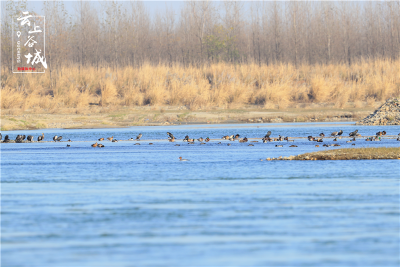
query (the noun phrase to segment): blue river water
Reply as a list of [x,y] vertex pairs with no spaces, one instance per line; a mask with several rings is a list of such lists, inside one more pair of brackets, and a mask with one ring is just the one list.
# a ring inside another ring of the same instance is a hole
[[[356,129],[363,135],[372,135],[384,129],[389,136],[400,134],[400,126],[356,126],[351,123],[289,123],[283,124],[193,125],[108,129],[79,129],[69,130],[55,129],[2,132],[3,138],[7,134],[13,139],[19,134],[45,135],[45,141],[51,141],[54,135],[63,135],[63,141],[71,139],[70,147],[66,147],[67,142],[1,144],[1,266],[364,266],[399,266],[400,236],[400,213],[399,194],[400,160],[304,161],[265,161],[269,157],[286,156],[333,148],[315,147],[316,142],[310,142],[306,139],[296,139],[294,143],[278,142],[253,144],[214,140],[204,145],[197,143],[192,145],[182,142],[184,136],[219,139],[224,135],[239,134],[243,137],[262,138],[271,129],[273,138],[279,135],[295,137],[330,133],[342,129],[344,137],[336,142],[343,147],[363,147],[376,146],[399,147],[400,143],[392,138],[370,143],[359,137],[354,146],[347,142],[348,133]],[[141,145],[134,145],[137,141],[101,142],[105,148],[93,148],[89,145],[99,138],[113,136],[119,140],[134,139],[139,132],[143,134]],[[175,143],[167,142],[167,131],[178,137]],[[180,162],[180,156],[190,161]],[[326,139],[325,143],[332,144],[332,139]],[[299,146],[290,149],[291,143]]]

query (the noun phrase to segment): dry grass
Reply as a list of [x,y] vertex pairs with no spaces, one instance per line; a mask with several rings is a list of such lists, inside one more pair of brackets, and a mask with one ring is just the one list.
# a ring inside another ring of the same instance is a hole
[[[65,108],[74,108],[77,114],[88,108],[90,104],[96,104],[100,107],[110,109],[127,106],[139,106],[150,105],[155,107],[168,105],[177,106],[185,106],[191,110],[210,109],[214,107],[227,108],[235,108],[250,104],[260,105],[267,109],[276,109],[297,108],[306,105],[325,103],[341,108],[348,106],[350,101],[354,107],[372,106],[393,96],[400,97],[400,61],[380,60],[366,60],[349,67],[343,64],[329,65],[304,65],[297,68],[289,64],[264,65],[260,67],[254,64],[243,65],[215,64],[199,68],[176,65],[171,67],[162,65],[154,66],[147,64],[137,69],[126,67],[118,71],[118,76],[109,69],[102,68],[98,70],[91,67],[79,71],[78,67],[69,67],[62,70],[63,75],[51,81],[48,73],[43,75],[18,75],[3,71],[1,81],[1,109],[10,109],[29,110],[35,113],[45,110],[56,113]],[[89,109],[98,112],[109,112],[101,109]]]
[[328,150],[304,154],[296,156],[290,159],[297,160],[339,160],[362,159],[400,159],[400,147],[380,147],[378,148],[354,148],[340,149]]

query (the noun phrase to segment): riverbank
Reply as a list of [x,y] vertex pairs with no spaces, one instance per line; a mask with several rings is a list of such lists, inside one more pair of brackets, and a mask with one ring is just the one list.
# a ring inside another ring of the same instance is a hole
[[295,156],[284,157],[274,158],[267,158],[267,160],[351,160],[374,159],[400,159],[400,147],[383,147],[375,148],[369,147],[367,148],[354,148],[338,149],[321,151],[303,154]]
[[331,106],[315,104],[311,104],[301,108],[290,108],[282,110],[272,109],[264,109],[258,106],[250,105],[235,109],[223,108],[214,108],[192,111],[184,106],[164,106],[158,107],[148,106],[128,107],[116,109],[95,106],[85,109],[58,109],[56,112],[47,110],[43,110],[37,113],[33,110],[22,111],[7,109],[2,109],[1,120],[1,131],[15,130],[57,128],[69,129],[78,128],[84,129],[99,128],[112,128],[138,126],[154,126],[187,124],[262,123],[299,122],[337,122],[356,121],[366,116],[374,111],[374,107],[368,107],[358,108],[354,107],[338,108]]

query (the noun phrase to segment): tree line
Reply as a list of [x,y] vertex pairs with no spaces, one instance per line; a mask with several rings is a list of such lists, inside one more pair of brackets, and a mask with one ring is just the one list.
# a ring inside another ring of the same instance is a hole
[[[45,1],[42,13],[46,16],[46,59],[51,71],[59,71],[64,66],[76,65],[82,68],[89,66],[100,68],[111,67],[115,70],[125,66],[139,67],[146,63],[155,64],[171,64],[178,63],[186,66],[193,65],[200,66],[213,63],[224,62],[235,64],[245,64],[252,63],[261,64],[290,63],[296,66],[303,64],[320,64],[343,63],[350,65],[355,61],[365,58],[388,58],[396,61],[400,56],[400,1],[355,2],[339,1],[335,2],[327,1],[292,1],[288,2],[268,1],[247,2],[237,1],[185,1],[180,11],[167,6],[165,11],[152,15],[141,1],[120,2],[112,1],[95,3],[88,1],[74,2],[73,12],[68,12],[63,2]],[[3,67],[9,67],[11,60],[11,24],[8,20],[12,16],[19,15],[27,5],[24,1],[2,2],[1,61]]]

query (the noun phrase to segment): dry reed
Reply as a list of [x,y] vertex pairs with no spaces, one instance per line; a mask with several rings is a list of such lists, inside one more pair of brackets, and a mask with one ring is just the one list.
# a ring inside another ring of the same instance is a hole
[[80,70],[76,67],[65,67],[62,71],[63,75],[56,77],[53,71],[53,81],[48,74],[38,75],[22,75],[3,72],[2,76],[1,101],[1,109],[12,109],[33,110],[44,109],[54,111],[64,108],[73,108],[81,110],[88,107],[90,103],[109,108],[124,106],[140,106],[144,105],[159,106],[179,106],[183,105],[192,110],[216,107],[238,107],[250,104],[258,105],[268,109],[280,109],[301,107],[304,103],[328,103],[340,108],[344,107],[351,101],[355,107],[374,106],[376,101],[383,101],[391,96],[400,96],[400,60],[364,60],[351,66],[343,64],[319,65],[303,65],[297,68],[290,64],[280,64],[259,66],[255,64],[239,65],[231,65],[222,63],[201,67],[183,67],[179,65],[168,66],[162,65],[154,66],[146,64],[139,68],[126,67],[118,70],[118,75],[107,68],[96,69],[91,66]]

